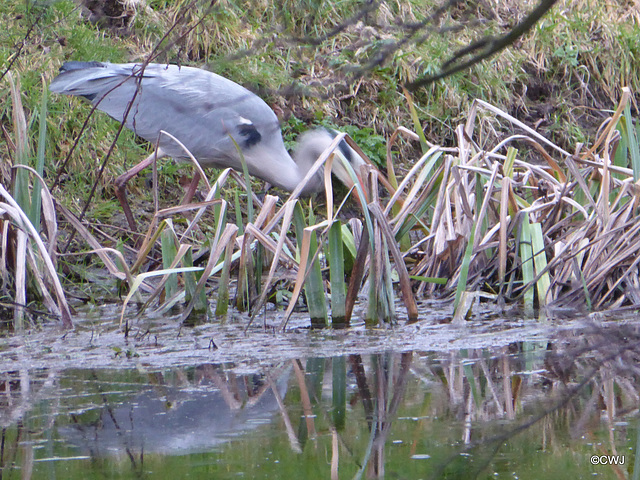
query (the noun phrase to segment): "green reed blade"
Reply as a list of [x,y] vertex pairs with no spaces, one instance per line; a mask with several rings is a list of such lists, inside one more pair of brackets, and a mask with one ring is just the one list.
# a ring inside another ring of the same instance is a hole
[[546,304],[547,293],[550,287],[550,278],[548,272],[544,272],[547,266],[547,259],[542,231],[542,227],[540,223],[535,223],[530,225],[531,231],[532,248],[535,253],[534,258],[534,265],[536,274],[538,278],[536,284],[538,295],[539,306],[543,308]]
[[630,157],[631,155],[631,165],[633,172],[635,183],[640,179],[640,153],[638,141],[637,130],[634,126],[633,119],[631,115],[631,102],[627,102],[624,111],[624,118],[626,125],[627,141]]
[[524,293],[524,305],[525,311],[529,314],[533,314],[534,300],[534,291],[531,287],[535,278],[534,269],[533,253],[531,243],[531,231],[528,216],[524,214],[521,225],[520,236],[520,249],[522,265],[523,286],[527,289]]
[[344,251],[342,229],[341,221],[334,222],[329,231],[329,252],[330,272],[331,294],[331,306],[332,326],[345,325],[346,311],[346,292],[344,262]]
[[[328,325],[328,315],[325,297],[325,292],[320,263],[317,257],[312,264],[307,263],[306,267],[311,270],[308,275],[304,284],[304,291],[310,317],[312,327],[322,328]],[[299,244],[299,249],[301,252],[303,248],[304,230],[306,227],[306,222],[302,209],[298,204],[294,209],[294,222]],[[318,249],[318,242],[316,232],[310,232],[309,239],[309,245],[308,262],[312,261]],[[310,222],[313,222],[314,218],[312,211],[310,214]]]
[[[177,239],[169,221],[168,223],[169,228],[164,229],[161,235],[161,248],[162,252],[163,268],[166,269],[170,268],[177,255]],[[178,287],[177,274],[171,274],[165,285],[166,298],[169,298],[176,294]]]
[[467,285],[468,273],[471,260],[473,252],[474,241],[475,235],[475,229],[471,229],[468,242],[465,251],[462,262],[458,284],[456,289],[456,293],[454,303],[454,311],[456,311],[460,302],[461,297],[462,293],[466,290]]
[[[48,89],[44,88],[43,90],[39,115],[39,133],[37,151],[37,158],[36,171],[42,178],[44,170],[46,143],[46,123],[47,111]],[[31,204],[31,210],[29,214],[30,219],[37,231],[40,231],[40,223],[42,206],[41,201],[41,187],[36,183],[33,189]]]
[[233,242],[230,242],[225,249],[225,256],[218,289],[218,296],[216,305],[215,314],[218,316],[226,315],[228,311],[229,297],[230,299],[229,289],[230,269],[234,247]]

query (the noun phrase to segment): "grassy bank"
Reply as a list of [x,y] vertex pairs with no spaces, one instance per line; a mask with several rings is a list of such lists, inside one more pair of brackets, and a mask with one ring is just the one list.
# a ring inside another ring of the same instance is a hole
[[[355,2],[286,2],[271,8],[251,2],[160,2],[129,2],[134,6],[114,13],[105,7],[117,3],[107,0],[90,2],[103,7],[92,14],[70,1],[55,1],[45,8],[9,0],[1,8],[0,60],[5,68],[21,74],[26,107],[31,111],[37,103],[43,80],[48,83],[64,60],[142,61],[153,55],[156,61],[204,66],[262,94],[280,114],[286,131],[292,116],[306,123],[324,121],[363,128],[388,136],[399,125],[412,126],[401,86],[425,74],[435,73],[451,53],[481,36],[504,34],[528,13],[527,3],[485,2],[482,7],[461,6],[447,10],[435,24],[427,21],[438,2],[388,2],[361,14],[366,5]],[[542,133],[564,146],[591,138],[603,115],[592,109],[611,108],[619,99],[622,85],[638,91],[638,70],[633,61],[639,51],[638,26],[632,9],[593,1],[561,2],[524,38],[508,50],[470,70],[415,92],[415,103],[423,128],[431,141],[444,145],[453,143],[455,126],[464,118],[474,97],[483,99],[520,118],[538,125]],[[63,98],[53,98],[50,130],[53,158],[61,157],[89,110],[86,105]],[[104,153],[115,125],[102,117],[92,122],[92,138],[85,138],[75,161]],[[409,25],[425,21],[427,27],[417,31],[421,44],[407,38]],[[118,148],[138,155],[131,136],[122,139]],[[118,20],[105,16],[105,12],[124,16]],[[390,48],[402,40],[402,47]],[[292,120],[292,131],[298,123]]]

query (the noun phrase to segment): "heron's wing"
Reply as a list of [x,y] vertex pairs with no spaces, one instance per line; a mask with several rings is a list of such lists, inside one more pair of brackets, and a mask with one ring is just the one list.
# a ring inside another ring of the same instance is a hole
[[[204,165],[230,166],[235,168],[239,166],[237,148],[231,138],[244,150],[260,143],[269,142],[282,143],[277,117],[264,101],[241,86],[216,74],[195,68],[170,65],[149,64],[144,69],[138,64],[113,64],[94,62],[70,62],[64,66],[60,75],[54,79],[50,87],[54,92],[85,97],[100,109],[125,125],[143,138],[155,143],[161,130],[171,133],[183,143]],[[178,158],[186,156],[183,150],[166,138],[160,138],[160,145],[166,153]]]

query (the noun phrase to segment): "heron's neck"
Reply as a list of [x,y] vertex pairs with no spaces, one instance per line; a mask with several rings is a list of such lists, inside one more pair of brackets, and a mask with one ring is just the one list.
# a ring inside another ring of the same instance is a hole
[[[252,164],[250,169],[250,173],[261,178],[273,185],[284,190],[292,192],[300,185],[318,157],[314,157],[308,154],[300,155],[301,152],[297,152],[295,161],[287,152],[279,154],[275,156],[256,158]],[[302,195],[306,195],[321,191],[323,184],[321,174],[317,172],[313,177],[309,179],[302,191]],[[266,158],[270,158],[274,160],[273,162],[266,161]]]
[[[294,188],[298,186],[305,178],[317,160],[321,152],[317,152],[309,150],[299,150],[295,152],[293,161],[295,167],[293,170],[298,179]],[[323,182],[322,173],[323,169],[321,166],[306,183],[302,191],[303,194],[310,194],[322,191],[323,187]]]

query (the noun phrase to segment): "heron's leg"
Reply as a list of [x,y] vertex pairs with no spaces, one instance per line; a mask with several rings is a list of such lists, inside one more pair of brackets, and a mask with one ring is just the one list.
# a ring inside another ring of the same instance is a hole
[[125,173],[116,178],[115,183],[115,194],[119,201],[123,209],[125,216],[130,227],[133,231],[137,231],[136,223],[126,198],[126,185],[128,181],[153,163],[155,159],[164,156],[164,152],[158,149],[156,158],[156,151],[153,153]]
[[196,190],[198,185],[201,178],[200,173],[196,171],[192,180],[181,202],[182,205],[190,203],[195,195]]

